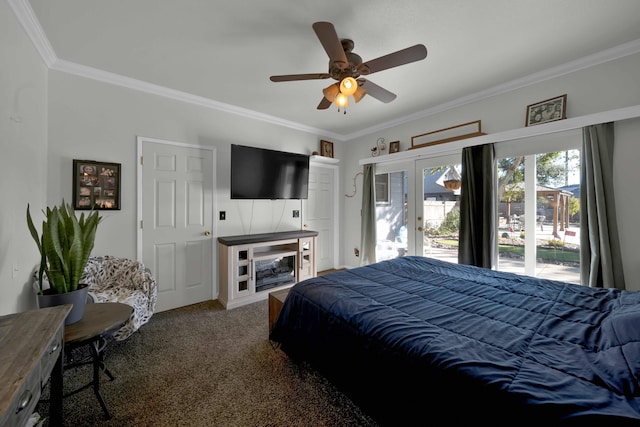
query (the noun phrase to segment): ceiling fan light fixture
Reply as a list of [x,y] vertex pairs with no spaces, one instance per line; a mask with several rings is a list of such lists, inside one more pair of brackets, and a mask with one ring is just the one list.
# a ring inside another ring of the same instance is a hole
[[354,94],[353,93],[353,97],[356,103],[357,103],[365,96],[367,92],[362,87],[358,86],[358,87]]
[[335,99],[335,102],[338,107],[347,107],[348,105],[348,96],[340,92]]
[[323,90],[324,97],[330,102],[334,102],[335,99],[339,92],[339,85],[336,83],[329,86],[324,89]]
[[340,83],[340,92],[346,96],[350,96],[354,94],[357,90],[359,86],[355,79],[352,77],[345,77]]

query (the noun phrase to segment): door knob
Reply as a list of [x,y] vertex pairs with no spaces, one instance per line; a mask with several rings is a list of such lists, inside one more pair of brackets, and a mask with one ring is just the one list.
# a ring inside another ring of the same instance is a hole
[[205,236],[210,236],[211,234],[212,233],[208,230],[205,230],[204,233]]
[[423,232],[423,228],[421,227],[417,227],[417,231],[422,232]]

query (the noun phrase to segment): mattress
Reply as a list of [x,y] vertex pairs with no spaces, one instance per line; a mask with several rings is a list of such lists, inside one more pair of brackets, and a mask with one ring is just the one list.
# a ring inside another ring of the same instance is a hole
[[421,424],[437,413],[459,421],[489,421],[510,423],[517,419],[572,422],[579,425],[588,420],[606,420],[609,425],[640,425],[640,293],[610,289],[600,289],[446,262],[424,257],[407,256],[309,279],[292,286],[270,334],[270,339],[295,360],[308,363],[321,371],[383,424]]

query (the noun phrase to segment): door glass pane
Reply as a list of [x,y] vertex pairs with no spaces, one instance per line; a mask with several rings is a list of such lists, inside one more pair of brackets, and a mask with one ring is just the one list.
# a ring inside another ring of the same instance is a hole
[[406,170],[396,172],[376,174],[376,231],[377,237],[376,260],[380,261],[403,256],[407,253],[407,183],[408,175]]
[[421,207],[422,213],[418,217],[418,222],[422,227],[423,232],[422,241],[422,255],[455,263],[458,263],[458,248],[459,236],[461,179],[460,175],[461,165],[456,164],[422,168],[422,188]]
[[[525,156],[513,157],[498,159],[498,198],[499,202],[498,215],[498,251],[499,255],[498,270],[512,272],[520,274],[526,274],[525,263],[525,231],[524,227],[525,211]],[[532,270],[530,275],[535,275]]]
[[579,283],[580,275],[580,248],[579,241],[580,223],[579,200],[579,150],[540,153],[533,155],[498,159],[499,235],[499,270],[570,282]]

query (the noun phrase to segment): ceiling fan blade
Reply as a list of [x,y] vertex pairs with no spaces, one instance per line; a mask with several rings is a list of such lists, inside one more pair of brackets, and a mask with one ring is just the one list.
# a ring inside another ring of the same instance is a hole
[[358,79],[361,87],[365,90],[367,94],[381,101],[381,102],[388,103],[394,100],[397,96],[397,95],[375,84],[368,80],[364,79]]
[[332,104],[333,103],[325,98],[327,97],[323,97],[319,104],[318,103],[317,109],[320,110],[329,108]]
[[427,50],[425,46],[421,44],[413,46],[363,63],[358,66],[358,72],[365,75],[377,72],[402,65],[421,60],[427,57]]
[[341,68],[345,68],[348,64],[348,61],[340,40],[333,25],[329,22],[314,22],[313,27],[316,34],[332,63],[341,63]]
[[308,74],[301,74],[285,75],[281,75],[271,76],[270,79],[273,82],[296,81],[299,80],[303,80],[326,79],[330,77],[330,74],[324,73],[312,73]]

